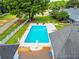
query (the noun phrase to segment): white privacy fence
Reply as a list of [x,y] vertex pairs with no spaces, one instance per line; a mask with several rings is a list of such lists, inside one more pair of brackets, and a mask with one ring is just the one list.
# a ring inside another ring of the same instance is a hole
[[[25,23],[27,23],[28,20],[26,21],[19,26],[16,28],[18,29],[16,29],[5,37],[0,43],[4,44],[5,43],[17,32]],[[18,38],[17,37],[17,39],[18,39]]]

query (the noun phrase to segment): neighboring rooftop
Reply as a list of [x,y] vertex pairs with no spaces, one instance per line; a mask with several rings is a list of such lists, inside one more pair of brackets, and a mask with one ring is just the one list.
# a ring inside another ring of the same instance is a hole
[[67,11],[69,13],[70,17],[70,19],[74,20],[75,21],[79,21],[79,8],[69,8],[64,10]]
[[79,28],[75,28],[75,26],[70,26],[66,27],[62,30],[60,30],[56,32],[50,34],[50,37],[54,51],[55,55],[57,59],[79,59]]
[[1,44],[0,45],[0,59],[13,59],[16,52],[18,48],[19,44],[13,45],[9,44],[11,45]]

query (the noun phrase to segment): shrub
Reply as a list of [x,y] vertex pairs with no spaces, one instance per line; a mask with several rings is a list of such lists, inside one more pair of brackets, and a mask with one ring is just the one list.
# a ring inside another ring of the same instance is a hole
[[59,11],[61,12],[57,11],[54,11],[50,13],[52,17],[60,21],[67,20],[65,19],[69,18],[69,16],[67,12],[65,11]]
[[60,11],[62,12],[58,12],[57,16],[56,14],[58,20],[62,21],[63,20],[67,20],[65,19],[69,18],[69,16],[67,12],[65,11]]

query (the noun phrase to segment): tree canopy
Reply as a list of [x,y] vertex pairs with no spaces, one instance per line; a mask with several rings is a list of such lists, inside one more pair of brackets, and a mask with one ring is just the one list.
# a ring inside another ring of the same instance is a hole
[[55,10],[53,9],[58,10],[61,8],[65,8],[67,3],[67,1],[56,1],[54,2],[50,2],[49,5],[49,9],[52,9]]
[[61,1],[51,2],[49,4],[49,9],[53,10],[52,11],[51,13],[50,11],[50,15],[54,18],[60,21],[66,20],[69,16],[67,12],[63,10],[66,8],[67,1],[63,1],[65,0]]
[[0,3],[0,14],[2,14],[8,12],[7,7],[6,9],[6,4],[4,0],[1,0]]
[[69,0],[67,4],[67,7],[76,7],[74,6],[79,7],[79,0]]
[[28,15],[29,15],[29,18],[34,18],[34,14],[35,16],[36,14],[41,12],[41,13],[47,9],[48,1],[44,0],[7,0],[6,3],[7,8],[11,14],[14,14],[18,16],[22,16],[23,14]]

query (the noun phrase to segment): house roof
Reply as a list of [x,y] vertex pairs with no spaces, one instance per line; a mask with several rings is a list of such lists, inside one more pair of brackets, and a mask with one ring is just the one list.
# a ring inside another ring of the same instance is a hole
[[71,59],[69,58],[74,59],[72,58],[77,59],[79,58],[78,54],[79,56],[79,51],[78,53],[79,49],[79,29],[77,28],[74,27],[76,26],[70,26],[66,27],[63,29],[56,32],[50,34],[50,37],[52,44],[54,52],[57,57],[57,59]]
[[3,59],[13,59],[15,53],[19,45],[20,44],[12,45],[8,44],[10,45],[2,44],[0,44],[0,58]]
[[69,8],[64,10],[67,11],[69,13],[70,17],[70,19],[74,20],[75,21],[79,21],[79,8]]

